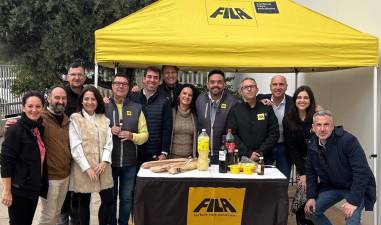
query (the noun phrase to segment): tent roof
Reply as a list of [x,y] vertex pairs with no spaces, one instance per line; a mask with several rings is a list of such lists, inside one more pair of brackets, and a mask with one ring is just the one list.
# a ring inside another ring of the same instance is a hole
[[378,65],[378,39],[306,8],[290,0],[258,0],[160,0],[106,27],[95,32],[95,59],[98,64],[107,67],[114,67],[115,63],[123,67],[143,68],[150,65],[176,65],[184,70],[208,70],[212,68],[220,68],[229,71],[256,72],[290,72],[295,70],[302,71],[320,71],[354,67],[373,66]]

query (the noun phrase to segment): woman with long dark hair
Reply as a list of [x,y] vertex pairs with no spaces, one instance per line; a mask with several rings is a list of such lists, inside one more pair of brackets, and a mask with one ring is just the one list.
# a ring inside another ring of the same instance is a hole
[[197,119],[195,114],[194,105],[196,97],[196,90],[193,85],[188,84],[184,84],[180,90],[179,95],[176,101],[177,104],[173,110],[173,125],[171,143],[170,154],[170,158],[176,158],[187,157],[191,156],[194,157],[196,156],[197,140],[197,128],[196,123]]
[[2,203],[8,208],[9,220],[9,224],[14,225],[31,225],[33,220],[38,201],[39,196],[46,198],[48,188],[48,184],[46,160],[46,152],[43,140],[43,130],[41,115],[43,110],[44,100],[41,94],[35,91],[25,93],[22,99],[22,112],[21,119],[13,125],[9,127],[5,134],[5,138],[2,144],[2,148],[0,156],[1,174],[3,186],[2,199]]
[[295,165],[297,173],[299,177],[298,188],[292,206],[292,210],[296,215],[296,221],[298,225],[310,224],[313,225],[313,223],[305,218],[304,207],[306,200],[306,180],[305,169],[307,150],[306,140],[307,140],[313,136],[312,130],[313,116],[316,109],[316,105],[314,95],[310,87],[306,86],[301,86],[294,92],[293,99],[294,104],[286,115],[283,122],[284,126],[284,134],[286,146],[291,159]]
[[86,86],[82,91],[78,99],[78,108],[79,112],[72,114],[70,118],[69,132],[71,152],[74,160],[71,171],[70,178],[70,190],[77,194],[79,205],[79,217],[81,225],[89,225],[90,217],[90,201],[91,193],[96,192],[100,193],[101,203],[98,214],[99,225],[107,225],[113,200],[113,181],[111,167],[111,154],[113,145],[110,124],[109,120],[105,117],[105,109],[102,97],[97,89],[92,86]]

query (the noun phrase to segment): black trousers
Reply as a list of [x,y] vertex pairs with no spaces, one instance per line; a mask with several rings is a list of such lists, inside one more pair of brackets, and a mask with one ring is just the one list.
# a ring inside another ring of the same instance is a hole
[[[99,225],[107,225],[109,221],[109,218],[111,210],[110,211],[113,201],[113,188],[103,190],[99,193],[101,200],[101,204],[99,209],[98,216]],[[91,193],[76,193],[78,197],[79,207],[79,216],[80,224],[83,225],[89,225],[90,221],[90,207]]]
[[25,198],[20,196],[14,195],[13,194],[13,198],[12,205],[8,208],[9,220],[9,224],[12,225],[31,225],[33,221],[33,219],[37,205],[38,201],[38,198],[34,199]]

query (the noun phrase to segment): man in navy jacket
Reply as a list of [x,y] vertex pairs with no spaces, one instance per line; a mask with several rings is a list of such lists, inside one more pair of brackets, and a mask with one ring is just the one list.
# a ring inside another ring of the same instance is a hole
[[364,208],[368,211],[372,211],[376,198],[376,186],[374,176],[369,166],[364,152],[356,137],[346,131],[341,127],[334,127],[332,113],[326,110],[315,113],[313,120],[313,129],[316,135],[307,142],[308,148],[306,171],[307,181],[307,196],[308,200],[305,207],[305,212],[315,224],[331,224],[327,217],[323,214],[326,210],[340,201],[345,200],[341,207],[346,219],[346,224],[360,224],[361,213]]

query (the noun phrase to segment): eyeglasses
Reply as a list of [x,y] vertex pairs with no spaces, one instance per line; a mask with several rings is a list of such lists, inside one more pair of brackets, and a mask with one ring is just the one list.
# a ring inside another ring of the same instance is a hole
[[79,73],[71,73],[67,75],[71,76],[75,77],[73,76],[78,77],[83,77],[86,75]]
[[116,86],[118,86],[127,87],[128,85],[128,83],[126,82],[113,82],[112,84]]
[[244,86],[240,89],[248,91],[253,90],[256,88],[256,85],[246,85],[248,86]]

